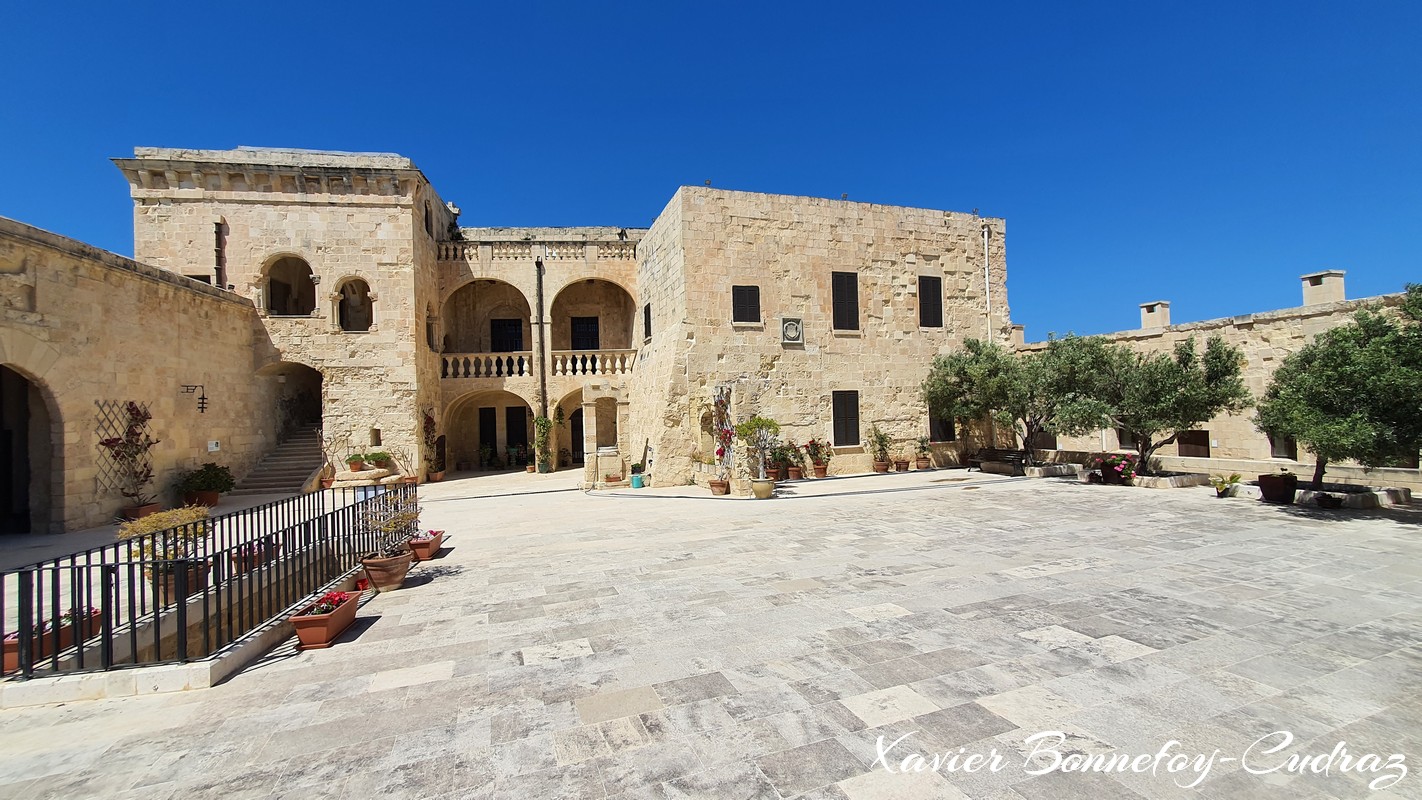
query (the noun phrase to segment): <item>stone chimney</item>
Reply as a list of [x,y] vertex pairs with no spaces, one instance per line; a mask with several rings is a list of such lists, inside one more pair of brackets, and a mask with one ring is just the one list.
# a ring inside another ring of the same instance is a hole
[[1011,343],[1015,348],[1022,348],[1025,344],[1025,324],[1012,324]]
[[1345,272],[1341,270],[1326,270],[1301,276],[1303,295],[1303,306],[1309,306],[1327,303],[1337,302],[1345,300],[1344,279]]
[[1170,323],[1170,301],[1154,301],[1140,305],[1141,313],[1141,329],[1155,329],[1168,327]]

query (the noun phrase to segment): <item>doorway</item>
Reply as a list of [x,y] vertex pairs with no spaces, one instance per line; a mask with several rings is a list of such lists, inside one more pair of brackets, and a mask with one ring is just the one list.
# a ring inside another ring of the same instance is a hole
[[19,534],[44,531],[48,521],[50,454],[48,445],[49,416],[38,387],[17,371],[0,365],[0,534]]
[[585,464],[583,421],[583,412],[580,407],[569,416],[570,438],[570,450],[573,464]]

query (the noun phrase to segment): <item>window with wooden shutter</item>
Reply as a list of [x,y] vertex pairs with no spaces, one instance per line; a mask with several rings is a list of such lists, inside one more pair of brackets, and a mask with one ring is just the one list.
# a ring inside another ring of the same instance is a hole
[[732,286],[732,322],[761,322],[760,299],[759,286]]
[[943,299],[942,278],[935,276],[918,276],[918,291],[920,327],[943,327]]
[[859,330],[857,272],[832,272],[833,328],[840,330]]
[[835,446],[851,446],[860,444],[859,433],[859,408],[857,391],[834,391],[832,395],[833,403],[833,429]]
[[952,442],[956,440],[956,432],[953,419],[942,416],[930,409],[929,418],[930,432],[929,437],[931,442]]
[[1210,458],[1210,439],[1208,430],[1181,431],[1177,437],[1177,445],[1178,455],[1182,457],[1189,457]]
[[651,325],[652,313],[649,303],[644,305],[643,313],[644,331],[644,339],[650,339],[652,334],[651,331]]
[[1271,457],[1276,458],[1293,460],[1297,460],[1297,445],[1294,437],[1282,436],[1269,436],[1270,447],[1271,451]]

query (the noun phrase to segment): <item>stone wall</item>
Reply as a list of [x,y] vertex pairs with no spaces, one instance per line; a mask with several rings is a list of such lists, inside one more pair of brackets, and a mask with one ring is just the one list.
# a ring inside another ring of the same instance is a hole
[[[32,507],[45,513],[35,530],[58,532],[104,524],[129,502],[101,479],[108,454],[98,446],[96,402],[135,401],[147,405],[153,416],[149,429],[160,442],[152,452],[155,479],[151,486],[170,505],[177,499],[170,488],[180,472],[211,460],[227,465],[240,477],[275,444],[278,383],[257,377],[257,355],[269,347],[253,307],[246,299],[11,220],[0,220],[0,362],[25,376],[34,386],[32,409],[48,417],[47,430],[34,431]],[[198,412],[197,394],[182,394],[182,385],[201,384],[210,402],[205,413]],[[219,441],[220,451],[208,452],[209,441]]]
[[[1246,385],[1254,398],[1262,397],[1273,373],[1288,355],[1300,349],[1321,332],[1350,322],[1358,310],[1369,308],[1389,309],[1397,304],[1402,294],[1360,299],[1324,302],[1287,309],[1146,329],[1117,332],[1105,335],[1111,340],[1145,352],[1170,352],[1178,342],[1193,337],[1200,352],[1209,336],[1218,335],[1244,352],[1243,374]],[[1226,473],[1238,471],[1249,475],[1285,467],[1306,477],[1312,474],[1315,459],[1300,447],[1295,458],[1274,457],[1269,439],[1253,426],[1254,409],[1250,408],[1237,415],[1220,415],[1198,428],[1209,432],[1210,458],[1181,456],[1179,444],[1167,445],[1156,452],[1163,469]],[[1385,479],[1391,485],[1419,488],[1422,484],[1417,470],[1394,469],[1366,472],[1356,465],[1329,465],[1327,479],[1357,483],[1376,483]],[[1079,437],[1058,436],[1058,448],[1065,453],[1085,454],[1120,450],[1121,444],[1115,431],[1100,431]],[[1042,342],[1023,344],[1023,352],[1045,348]]]
[[[918,390],[934,355],[950,350],[968,336],[1009,339],[1003,220],[958,213],[809,198],[683,187],[642,243],[639,291],[652,298],[655,324],[660,307],[684,316],[664,320],[637,364],[640,372],[651,362],[659,368],[634,380],[633,423],[657,444],[656,480],[680,483],[690,479],[693,450],[701,446],[700,422],[716,384],[733,384],[733,414],[739,422],[757,413],[778,420],[787,439],[832,438],[832,391],[858,391],[860,445],[837,447],[831,474],[869,471],[871,464],[864,445],[875,423],[894,438],[893,454],[912,456],[914,440],[928,433],[928,418]],[[849,271],[858,274],[858,330],[832,330],[831,272]],[[942,279],[943,326],[920,327],[919,275]],[[761,323],[731,323],[731,286],[759,286]],[[982,225],[990,228],[992,320],[986,316],[982,254]],[[782,317],[803,319],[804,344],[781,344]],[[670,282],[655,271],[678,266],[670,258],[653,256],[662,249],[676,252],[683,276]],[[965,442],[940,449],[940,461],[952,461]],[[653,393],[650,408],[643,406],[643,392]],[[663,291],[669,300],[660,302],[649,291]]]

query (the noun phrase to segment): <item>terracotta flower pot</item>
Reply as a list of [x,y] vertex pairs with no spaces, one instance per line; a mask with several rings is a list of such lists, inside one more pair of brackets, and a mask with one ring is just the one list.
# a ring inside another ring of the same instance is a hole
[[156,502],[143,505],[126,507],[120,511],[122,517],[127,520],[136,520],[157,512],[161,509],[161,504]]
[[366,466],[363,460],[359,460],[349,461],[348,459],[347,463],[349,471],[354,472],[359,472],[365,470]]
[[434,531],[435,535],[432,539],[420,541],[411,539],[408,544],[414,561],[424,561],[431,560],[441,547],[446,531]]
[[323,489],[330,489],[334,482],[334,478],[320,478],[320,484]]
[[428,482],[442,482],[445,476],[445,470],[441,470],[439,471],[431,471],[427,473]]
[[757,499],[768,499],[773,496],[775,485],[775,481],[771,479],[768,478],[764,479],[752,479],[752,486],[753,496]]
[[873,462],[873,470],[877,473],[887,473],[891,462],[885,461],[876,461]]
[[1297,489],[1297,476],[1290,474],[1266,474],[1258,476],[1258,482],[1261,492],[1261,499],[1266,502],[1282,504],[1293,504]]
[[1102,483],[1108,485],[1123,485],[1125,481],[1121,473],[1117,471],[1111,465],[1106,465],[1101,468],[1100,473],[1102,477]]
[[827,464],[817,463],[812,465],[813,473],[816,478],[823,478],[827,477]]
[[[58,630],[59,644],[59,652],[97,635],[102,627],[102,611],[96,608],[90,615],[80,621],[77,639],[74,625],[70,624],[61,625]],[[0,669],[0,674],[12,672],[19,669],[19,639],[17,635],[13,638],[7,637],[3,643],[3,669]],[[47,631],[32,637],[31,650],[35,662],[53,655],[54,631]]]
[[728,495],[730,490],[730,485],[728,481],[714,479],[709,481],[710,488],[713,495]]
[[604,477],[604,481],[608,483],[616,483],[622,481],[622,475],[605,474]]
[[803,468],[795,466],[787,467],[789,481],[790,480],[800,480],[803,476]]
[[168,606],[182,601],[205,590],[208,586],[208,573],[209,563],[204,561],[198,564],[193,564],[187,568],[187,597],[178,597],[177,571],[164,571],[161,575],[161,580],[156,600],[160,606]]
[[188,506],[203,506],[211,508],[217,506],[220,501],[220,493],[216,491],[196,491],[194,492],[187,492],[183,494],[184,504]]
[[526,473],[536,473],[536,465],[526,465]]
[[915,468],[918,470],[928,470],[931,466],[931,459],[927,458],[917,458],[915,462]]
[[300,641],[299,650],[321,649],[328,648],[354,621],[359,603],[359,593],[348,593],[347,599],[330,612],[325,614],[308,614],[304,612],[314,607],[314,603],[298,614],[289,618]]
[[896,472],[908,472],[908,459],[897,460],[897,459],[893,461]]
[[398,556],[392,557],[369,557],[362,559],[362,564],[371,583],[378,591],[390,591],[400,588],[408,572],[412,562],[412,553],[406,552]]

